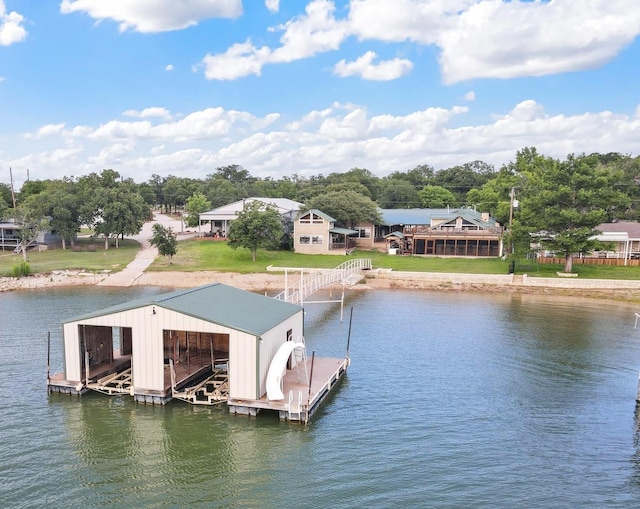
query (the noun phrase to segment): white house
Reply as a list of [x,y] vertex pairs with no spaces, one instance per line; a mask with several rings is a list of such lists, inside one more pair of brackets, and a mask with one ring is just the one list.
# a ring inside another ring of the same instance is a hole
[[223,236],[229,231],[229,225],[243,209],[246,203],[253,201],[257,201],[275,206],[282,217],[287,219],[293,222],[299,210],[302,208],[303,204],[286,198],[251,197],[234,202],[203,213],[199,214],[200,225],[208,223],[210,224],[209,232]]

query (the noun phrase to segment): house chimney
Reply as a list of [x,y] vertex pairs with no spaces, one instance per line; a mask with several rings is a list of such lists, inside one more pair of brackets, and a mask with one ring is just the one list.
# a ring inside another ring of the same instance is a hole
[[489,214],[488,212],[484,212],[482,213],[481,214],[481,218],[483,222],[489,222]]

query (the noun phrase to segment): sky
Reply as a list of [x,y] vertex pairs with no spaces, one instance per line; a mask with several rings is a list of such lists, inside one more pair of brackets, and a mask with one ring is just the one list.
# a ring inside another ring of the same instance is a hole
[[535,146],[540,154],[561,159],[572,153],[613,152],[640,156],[640,10],[635,0],[19,0],[0,0],[0,182],[10,183],[10,167],[17,190],[24,181],[76,177],[109,168],[140,183],[155,175],[202,179],[224,165],[239,164],[259,178],[306,177],[364,167],[379,177],[425,164],[438,170],[478,160],[498,167],[514,160],[519,149]]

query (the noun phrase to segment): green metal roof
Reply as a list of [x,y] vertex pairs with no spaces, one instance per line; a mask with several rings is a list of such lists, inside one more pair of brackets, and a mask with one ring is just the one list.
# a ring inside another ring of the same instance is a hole
[[346,235],[353,235],[358,233],[358,231],[345,228],[335,227],[337,228],[332,228],[328,231],[331,233]]
[[301,311],[303,307],[254,293],[218,283],[210,285],[137,299],[67,320],[62,323],[76,322],[93,318],[153,305],[237,330],[258,336],[268,331],[283,321]]

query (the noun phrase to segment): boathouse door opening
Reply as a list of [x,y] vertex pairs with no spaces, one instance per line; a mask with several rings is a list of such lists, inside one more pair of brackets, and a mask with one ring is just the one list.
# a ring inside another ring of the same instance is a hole
[[172,330],[163,330],[164,365],[165,369],[165,385],[171,385],[170,363],[172,364],[175,374],[175,383],[177,388],[186,380],[191,380],[201,374],[209,374],[217,368],[227,370],[229,357],[229,334]]
[[120,327],[85,325],[79,325],[80,351],[80,360],[82,381],[86,383],[90,380],[94,380],[104,375],[125,370],[131,368],[132,344],[132,329],[128,327]]

